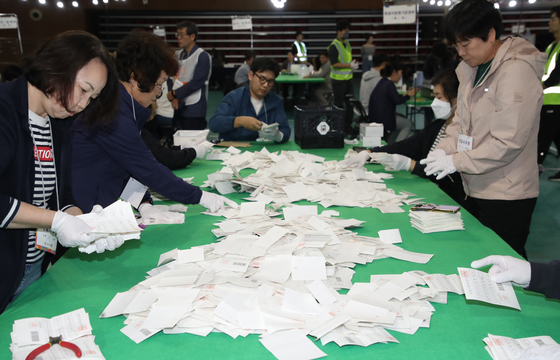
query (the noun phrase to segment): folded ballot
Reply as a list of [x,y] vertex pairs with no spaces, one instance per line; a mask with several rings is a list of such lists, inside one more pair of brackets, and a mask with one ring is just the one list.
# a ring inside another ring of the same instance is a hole
[[459,230],[464,230],[464,226],[460,212],[454,213],[433,212],[427,211],[410,211],[409,215],[412,227],[416,228],[423,233],[428,233],[448,231]]

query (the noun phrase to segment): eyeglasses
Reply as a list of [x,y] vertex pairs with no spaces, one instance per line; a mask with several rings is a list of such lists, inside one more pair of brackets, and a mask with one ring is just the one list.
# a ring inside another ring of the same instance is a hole
[[263,85],[267,84],[270,88],[271,87],[275,84],[275,79],[267,79],[267,78],[256,73],[254,75],[259,79],[259,83],[262,85]]
[[161,97],[163,93],[163,85],[161,85],[157,83],[155,83],[155,88],[156,86],[159,90],[158,94],[156,95],[156,99],[162,98]]

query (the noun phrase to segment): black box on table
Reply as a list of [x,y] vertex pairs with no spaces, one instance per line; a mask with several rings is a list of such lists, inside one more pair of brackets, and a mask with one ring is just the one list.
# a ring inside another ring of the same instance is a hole
[[303,149],[326,148],[340,148],[344,147],[344,111],[336,106],[294,106],[295,120],[294,119],[295,137],[295,142]]

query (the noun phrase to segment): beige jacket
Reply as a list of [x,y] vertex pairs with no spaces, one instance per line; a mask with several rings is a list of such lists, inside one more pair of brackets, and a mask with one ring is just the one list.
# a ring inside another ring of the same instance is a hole
[[[467,195],[476,198],[494,200],[513,200],[535,198],[539,193],[537,154],[537,140],[540,112],[543,101],[543,91],[541,82],[547,55],[538,51],[535,47],[524,39],[507,37],[499,49],[484,80],[473,90],[475,70],[462,61],[456,71],[460,82],[457,112],[452,123],[447,129],[447,135],[438,146],[448,154],[453,154],[453,163],[462,176],[464,189]],[[458,137],[461,131],[473,137],[473,150],[457,152]]]

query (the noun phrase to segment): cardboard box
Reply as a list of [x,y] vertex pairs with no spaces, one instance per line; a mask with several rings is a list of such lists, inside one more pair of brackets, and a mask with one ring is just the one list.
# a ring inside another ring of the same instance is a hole
[[383,124],[375,123],[361,123],[360,126],[360,135],[366,137],[373,137],[371,136],[379,137],[383,137]]
[[376,136],[366,137],[365,137],[361,135],[359,137],[360,142],[361,142],[363,147],[374,147],[381,146],[381,137]]

